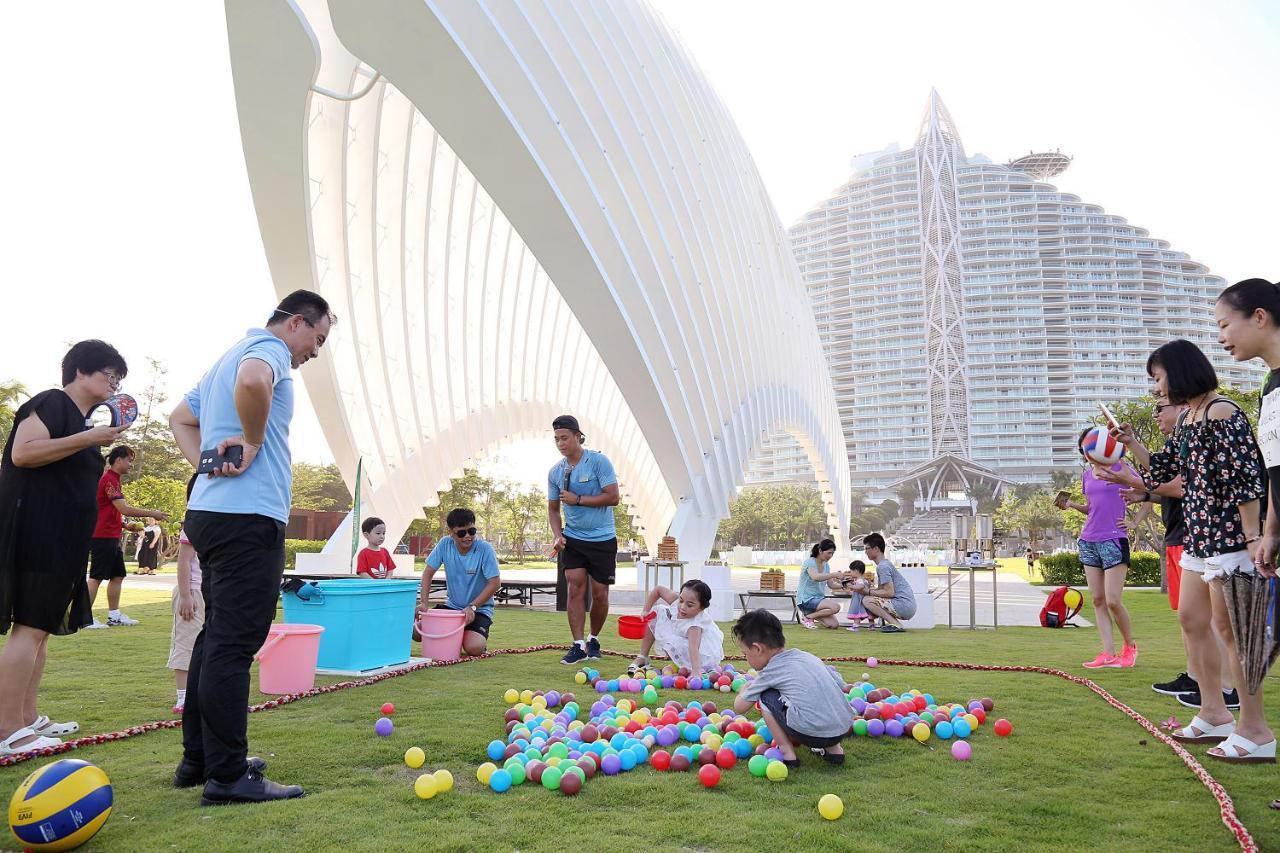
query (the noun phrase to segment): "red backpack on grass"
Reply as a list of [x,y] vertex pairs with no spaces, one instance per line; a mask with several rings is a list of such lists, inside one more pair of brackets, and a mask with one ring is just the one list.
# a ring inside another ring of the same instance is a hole
[[[1083,595],[1077,590],[1068,586],[1063,586],[1054,590],[1048,597],[1040,613],[1040,622],[1043,627],[1056,628],[1068,627],[1070,619],[1074,617],[1080,610],[1083,604]],[[1078,627],[1073,624],[1069,627]],[[1070,602],[1074,607],[1068,606]]]

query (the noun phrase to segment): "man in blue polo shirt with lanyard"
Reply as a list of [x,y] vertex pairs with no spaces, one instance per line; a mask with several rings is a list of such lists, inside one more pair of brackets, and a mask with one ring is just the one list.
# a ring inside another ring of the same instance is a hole
[[[613,511],[619,500],[617,480],[612,463],[601,453],[584,449],[585,438],[574,415],[561,415],[552,422],[556,446],[563,458],[550,469],[548,481],[548,518],[553,536],[553,552],[558,554],[559,569],[564,573],[568,590],[567,616],[574,643],[560,663],[570,665],[601,657],[598,636],[609,613],[609,588],[615,581],[617,550],[618,546]],[[592,594],[591,633],[584,638],[588,582]]]
[[276,783],[263,777],[264,760],[247,757],[247,712],[252,658],[265,641],[275,613],[284,564],[284,530],[289,518],[292,480],[289,432],[294,396],[291,370],[318,356],[334,321],[327,302],[316,293],[300,289],[288,295],[269,316],[265,328],[254,328],[220,357],[171,414],[170,423],[177,446],[194,466],[208,450],[224,456],[232,446],[242,450],[238,465],[229,460],[195,481],[183,527],[201,562],[205,624],[194,642],[183,719],[183,757],[175,773],[174,787],[203,786],[203,805],[261,802],[303,796],[302,787]]

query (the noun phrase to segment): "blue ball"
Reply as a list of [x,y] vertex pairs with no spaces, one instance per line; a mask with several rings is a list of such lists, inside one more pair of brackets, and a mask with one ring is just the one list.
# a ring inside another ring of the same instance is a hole
[[621,750],[627,743],[629,739],[628,735],[622,732],[618,732],[610,739],[610,745],[615,749]]
[[608,682],[607,688],[609,692],[618,692],[620,689],[619,680],[613,679]]
[[622,771],[628,771],[634,768],[637,762],[635,754],[629,750],[623,750],[618,755],[621,765]]
[[502,741],[495,739],[489,743],[486,751],[489,759],[496,761],[503,759],[505,751],[505,746]]
[[951,738],[953,734],[953,724],[944,720],[936,724],[935,733],[938,737],[945,740]]
[[954,736],[961,739],[968,738],[972,733],[972,727],[968,721],[962,718],[953,720],[952,724]]
[[734,742],[732,748],[737,758],[742,759],[750,757],[753,750],[749,740],[744,738]]
[[492,790],[499,793],[504,792],[511,788],[513,780],[509,772],[505,769],[496,769],[491,775],[489,781],[489,785]]

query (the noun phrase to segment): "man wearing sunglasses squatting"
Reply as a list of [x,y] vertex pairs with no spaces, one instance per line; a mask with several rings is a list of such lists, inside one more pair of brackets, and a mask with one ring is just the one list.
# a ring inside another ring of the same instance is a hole
[[477,535],[475,514],[467,508],[454,508],[445,519],[450,534],[438,542],[426,559],[420,587],[420,613],[431,609],[430,600],[432,578],[443,565],[446,573],[446,600],[438,608],[465,612],[467,617],[462,646],[463,653],[470,656],[485,654],[494,608],[494,596],[501,584],[498,561],[492,545]]

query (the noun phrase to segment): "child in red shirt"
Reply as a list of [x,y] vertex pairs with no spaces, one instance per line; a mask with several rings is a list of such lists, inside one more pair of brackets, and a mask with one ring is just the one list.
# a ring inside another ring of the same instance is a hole
[[374,579],[382,579],[390,577],[395,568],[391,553],[381,546],[386,536],[386,525],[380,518],[370,517],[363,522],[361,530],[369,546],[360,551],[357,557],[356,572],[358,576]]

